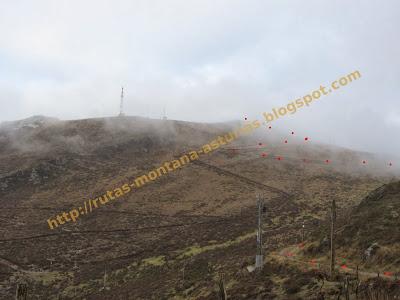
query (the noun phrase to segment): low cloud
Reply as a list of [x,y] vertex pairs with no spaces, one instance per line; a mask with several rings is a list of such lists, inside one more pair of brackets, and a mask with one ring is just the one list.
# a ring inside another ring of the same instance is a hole
[[400,76],[398,30],[400,23],[398,1],[386,1],[384,5],[371,1],[350,2],[342,0],[327,4],[316,0],[300,3],[285,1],[251,2],[229,1],[175,1],[150,3],[143,1],[44,1],[24,1],[1,3],[0,52],[0,121],[19,119],[40,114],[66,119],[113,116],[118,114],[120,86],[124,84],[126,92],[125,114],[161,118],[164,107],[169,118],[202,122],[218,122],[245,118],[262,119],[262,112],[281,106],[349,72],[359,70],[363,76],[359,81],[332,95],[318,104],[298,112],[277,126],[303,131],[321,141],[362,150],[395,154],[400,152],[400,142],[396,137],[400,122],[397,95],[399,91],[398,80]]

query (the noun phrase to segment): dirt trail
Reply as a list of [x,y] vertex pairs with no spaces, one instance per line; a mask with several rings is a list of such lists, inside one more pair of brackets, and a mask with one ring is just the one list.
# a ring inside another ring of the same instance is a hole
[[14,270],[15,271],[25,272],[27,271],[21,268],[21,267],[14,263],[4,258],[0,257],[0,265],[3,265],[8,267]]

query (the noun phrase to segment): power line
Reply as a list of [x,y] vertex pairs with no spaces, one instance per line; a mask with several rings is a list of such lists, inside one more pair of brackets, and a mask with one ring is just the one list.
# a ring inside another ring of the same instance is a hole
[[157,226],[152,226],[137,228],[126,229],[104,230],[103,231],[97,230],[75,231],[67,231],[33,236],[23,237],[18,238],[4,239],[0,240],[0,242],[5,242],[21,240],[26,240],[33,239],[44,238],[62,235],[69,235],[98,234],[121,233],[131,232],[146,231],[152,229],[159,229],[175,227],[180,227],[184,226],[197,225],[215,223],[232,222],[238,220],[229,220],[224,219],[220,220],[216,220],[204,222],[196,222],[186,223],[172,224]]

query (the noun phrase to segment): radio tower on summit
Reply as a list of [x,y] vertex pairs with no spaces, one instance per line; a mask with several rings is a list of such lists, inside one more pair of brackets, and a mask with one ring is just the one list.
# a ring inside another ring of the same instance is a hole
[[119,116],[121,117],[125,115],[123,111],[123,101],[124,93],[124,89],[122,86],[121,93],[120,107],[120,111]]

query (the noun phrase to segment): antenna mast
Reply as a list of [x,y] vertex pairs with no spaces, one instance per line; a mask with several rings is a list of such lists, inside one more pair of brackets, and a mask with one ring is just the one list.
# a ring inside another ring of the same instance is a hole
[[163,112],[163,120],[167,120],[166,112],[165,107],[164,105]]
[[120,108],[120,112],[119,116],[122,117],[120,116],[124,116],[123,107],[123,101],[124,93],[124,89],[122,86],[121,93]]

